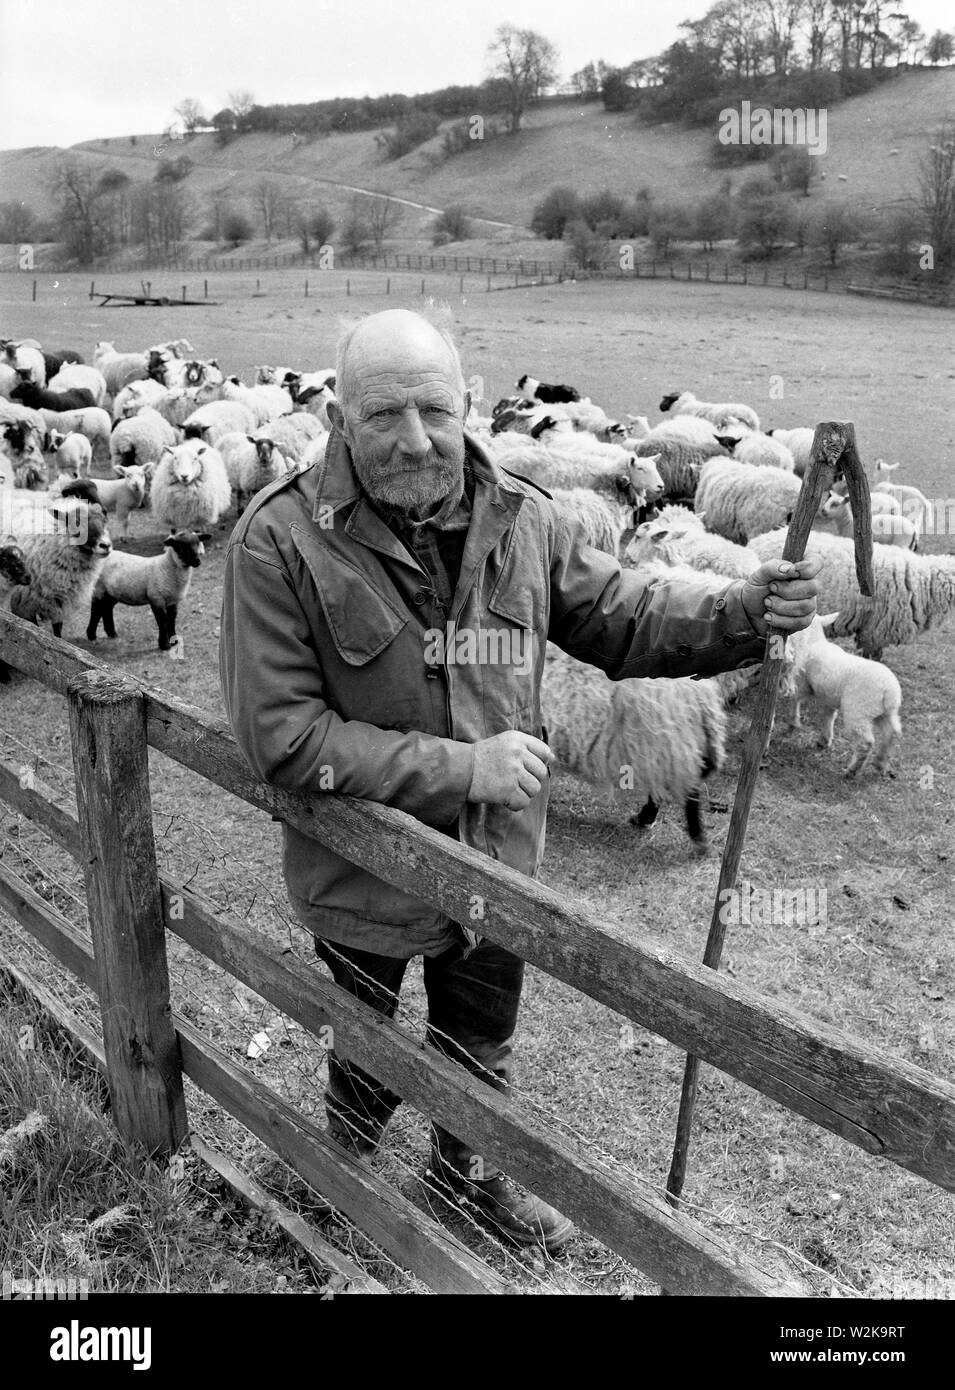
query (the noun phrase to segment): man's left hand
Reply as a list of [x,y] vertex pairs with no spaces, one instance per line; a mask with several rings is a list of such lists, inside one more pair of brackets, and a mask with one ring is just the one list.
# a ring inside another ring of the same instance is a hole
[[807,627],[817,612],[816,596],[819,589],[814,579],[821,567],[821,560],[814,556],[795,563],[781,560],[773,560],[760,565],[746,580],[741,592],[742,603],[754,626],[761,635],[778,631],[786,633],[798,631]]

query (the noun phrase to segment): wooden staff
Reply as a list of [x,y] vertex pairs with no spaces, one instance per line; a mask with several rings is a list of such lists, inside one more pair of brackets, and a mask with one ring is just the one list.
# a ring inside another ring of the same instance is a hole
[[[839,477],[845,476],[852,508],[856,574],[862,594],[873,595],[871,504],[867,479],[857,450],[854,427],[850,422],[827,422],[816,426],[810,459],[792,517],[781,559],[795,563],[803,558],[807,540],[821,501]],[[785,633],[770,631],[767,636],[753,719],[743,748],[739,778],[721,865],[718,889],[702,963],[715,970],[719,968],[725,933],[723,906],[728,900],[727,890],[738,890],[737,876],[757,775],[767,745],[777,698],[779,677],[785,662]],[[684,1183],[700,1064],[695,1054],[687,1055],[673,1155],[667,1185],[667,1201],[677,1208]]]

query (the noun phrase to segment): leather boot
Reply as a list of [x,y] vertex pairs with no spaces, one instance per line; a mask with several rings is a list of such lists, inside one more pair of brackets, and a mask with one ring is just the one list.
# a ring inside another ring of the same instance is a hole
[[483,1159],[471,1158],[466,1172],[443,1156],[433,1141],[429,1166],[424,1182],[436,1188],[498,1235],[522,1247],[540,1246],[548,1255],[555,1256],[562,1252],[574,1232],[574,1226],[568,1218],[542,1200],[519,1187],[497,1169],[488,1176],[481,1176]]

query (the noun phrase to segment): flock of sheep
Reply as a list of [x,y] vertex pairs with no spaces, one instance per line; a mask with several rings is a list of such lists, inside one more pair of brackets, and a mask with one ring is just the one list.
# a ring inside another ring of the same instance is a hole
[[[115,604],[150,604],[164,651],[177,644],[176,616],[213,528],[263,487],[293,471],[323,464],[335,371],[260,367],[254,385],[223,374],[216,359],[198,359],[184,339],[124,354],[99,342],[89,366],[74,352],[50,352],[29,340],[0,344],[0,597],[13,612],[60,631],[73,614],[89,611],[87,638],[95,640],[100,620],[111,637]],[[720,585],[748,576],[762,561],[780,556],[812,443],[812,428],[762,432],[757,412],[743,403],[707,403],[686,392],[663,397],[658,424],[636,415],[620,423],[574,389],[524,377],[488,417],[470,411],[467,429],[502,467],[544,488],[581,523],[589,544],[646,573],[654,586],[689,579]],[[872,489],[876,591],[866,600],[856,586],[849,501],[839,486],[821,505],[811,546],[821,557],[819,620],[787,644],[797,727],[803,702],[813,698],[829,711],[825,737],[830,746],[836,712],[858,744],[848,770],[857,773],[869,760],[883,772],[900,729],[898,680],[879,660],[883,647],[909,642],[955,607],[955,556],[918,555],[919,532],[931,519],[931,504],[915,488],[895,485],[881,463]],[[651,825],[663,801],[682,803],[693,845],[706,849],[699,799],[705,778],[726,763],[726,707],[752,679],[755,667],[708,679],[614,681],[549,644],[541,698],[547,735],[561,762],[578,775],[631,798],[638,827]],[[114,550],[106,525],[111,515],[124,539],[130,513],[145,506],[169,531],[159,555],[147,558]],[[862,658],[829,641],[825,631],[856,639]]]

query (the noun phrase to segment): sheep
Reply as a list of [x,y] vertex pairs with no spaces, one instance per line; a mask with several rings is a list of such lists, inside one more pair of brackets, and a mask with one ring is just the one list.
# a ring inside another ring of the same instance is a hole
[[46,371],[47,383],[67,364],[85,365],[83,357],[73,349],[60,349],[52,351],[41,348],[43,354]]
[[326,432],[309,441],[297,462],[293,460],[293,466],[297,467],[298,471],[303,471],[315,464],[323,464],[330,433]]
[[888,465],[883,459],[877,459],[875,466],[875,473],[878,480],[873,486],[872,497],[883,494],[890,496],[899,502],[901,513],[916,525],[920,533],[933,534],[936,529],[935,509],[931,501],[915,486],[892,484],[886,476],[898,468],[899,464]]
[[639,441],[648,437],[651,429],[648,417],[644,415],[635,415],[628,413],[626,433],[629,439]]
[[654,824],[661,802],[675,799],[684,805],[687,828],[697,854],[707,853],[705,831],[700,816],[700,794],[705,777],[725,764],[727,718],[719,685],[714,680],[674,679],[634,679],[611,681],[601,672],[548,644],[541,689],[542,714],[548,742],[561,765],[589,782],[604,786],[617,800],[623,791],[635,793],[640,810],[630,821],[642,830]]
[[168,388],[179,388],[190,389],[205,385],[220,386],[223,380],[222,372],[216,360],[203,361],[195,359],[187,360],[170,350],[168,345],[151,349],[148,355],[148,375]]
[[[142,508],[145,499],[148,473],[153,465],[115,466],[116,477],[112,479],[95,479],[97,499],[105,512],[115,512],[117,521],[122,527],[121,538],[125,540],[128,535],[128,519],[130,511]],[[63,485],[62,492],[64,496],[74,495],[76,483]],[[76,480],[80,482],[95,480]]]
[[543,383],[524,373],[516,383],[516,389],[526,396],[532,397],[541,402],[550,403],[579,402],[581,398],[579,392],[571,386]]
[[305,399],[314,392],[335,391],[336,375],[334,367],[306,373],[286,371],[285,376],[277,383],[287,390],[295,403],[301,405],[305,403]]
[[581,524],[587,545],[617,557],[623,532],[632,525],[633,507],[581,486],[573,489],[553,489],[552,494],[553,501],[570,513],[572,520]]
[[216,449],[195,438],[164,451],[152,479],[152,503],[154,513],[173,529],[204,529],[215,524],[231,504],[231,490],[222,457]]
[[661,422],[650,430],[648,435],[637,443],[634,451],[638,457],[659,455],[657,466],[664,483],[664,496],[670,500],[692,502],[702,465],[710,458],[725,454],[725,450],[717,442],[714,428],[705,421],[691,416],[680,416],[668,421]]
[[46,385],[46,367],[43,353],[38,345],[16,344],[8,340],[4,345],[4,354],[6,362],[17,374],[20,383],[31,383],[41,389]]
[[672,410],[674,414],[685,414],[699,416],[717,427],[721,433],[738,424],[743,424],[757,432],[760,428],[759,418],[755,411],[745,404],[729,403],[711,403],[699,401],[691,392],[665,394],[660,403],[659,410],[664,413]]
[[815,430],[809,427],[798,427],[791,429],[782,429],[776,428],[765,431],[768,436],[786,446],[792,455],[794,471],[799,478],[803,477],[810,460]]
[[136,464],[141,465],[158,462],[164,449],[178,443],[177,431],[152,407],[145,407],[136,414],[117,423],[110,437],[109,453],[112,466]]
[[36,509],[31,516],[21,511],[15,539],[21,547],[30,578],[28,583],[11,589],[9,608],[15,615],[34,622],[51,621],[54,636],[59,637],[65,622],[78,610],[85,610],[102,567],[112,548],[105,514],[100,506],[71,498],[45,512]]
[[293,406],[292,398],[282,387],[275,385],[258,385],[250,388],[243,385],[237,375],[226,379],[222,385],[222,400],[237,401],[251,410],[255,418],[256,425],[265,425],[272,419],[284,414],[291,413]]
[[[751,551],[705,529],[700,517],[682,508],[667,507],[667,516],[661,515],[638,526],[625,552],[625,562],[635,568],[658,559],[667,565],[686,564],[694,569],[711,571],[731,579],[746,578],[758,567],[759,561]],[[685,520],[674,515],[678,511],[684,514]]]
[[706,528],[736,543],[745,544],[751,538],[772,530],[788,521],[801,489],[801,483],[792,472],[772,467],[757,467],[721,457],[713,457],[703,465],[695,496],[695,510],[704,514]]
[[284,387],[293,379],[298,379],[303,375],[290,367],[274,367],[267,365],[262,365],[256,368],[255,384],[277,384]]
[[147,406],[156,408],[158,402],[166,396],[166,388],[151,378],[132,381],[122,388],[113,399],[112,414],[114,422],[131,417]]
[[[870,496],[873,540],[882,544],[895,545],[918,551],[918,528],[909,520],[901,514],[901,508],[897,500],[889,496],[873,492]],[[827,532],[841,536],[853,536],[853,517],[848,498],[832,491],[822,504],[813,523],[813,530]]]
[[59,413],[98,405],[92,392],[85,388],[74,388],[61,392],[56,392],[41,388],[30,382],[21,381],[11,394],[11,399],[33,409],[54,411]]
[[116,603],[138,606],[149,604],[158,626],[158,648],[164,652],[179,644],[176,628],[177,612],[190,587],[193,569],[197,568],[205,551],[204,542],[211,540],[211,533],[183,529],[166,536],[161,554],[150,557],[113,553],[107,560],[100,573],[93,590],[86,636],[89,641],[95,641],[100,619],[108,639],[117,637],[112,614]]
[[331,423],[328,413],[328,406],[337,400],[334,391],[327,385],[319,388],[313,386],[300,390],[295,400],[295,409],[309,414],[316,418],[326,430],[330,429]]
[[257,436],[248,438],[253,450],[253,459],[244,461],[239,471],[238,506],[241,511],[243,498],[252,495],[290,471],[289,465],[284,456],[276,446],[271,438],[264,437],[261,432]]
[[183,430],[186,438],[200,438],[214,447],[224,434],[239,430],[249,432],[256,428],[256,420],[252,411],[239,401],[213,400],[202,406],[187,417],[183,423]]
[[317,418],[307,413],[297,411],[273,420],[267,426],[252,432],[258,437],[269,437],[280,450],[290,464],[298,465],[312,442],[327,434]]
[[11,391],[20,383],[20,378],[13,366],[6,362],[0,362],[0,397],[9,399]]
[[772,436],[757,431],[734,435],[717,435],[718,442],[736,461],[759,467],[771,466],[795,472],[795,462],[793,454],[786,445]]
[[[894,546],[873,546],[874,595],[871,599],[861,595],[856,578],[853,541],[814,531],[807,547],[807,555],[818,555],[823,566],[816,580],[819,606],[839,614],[833,628],[834,636],[852,636],[864,656],[879,659],[885,646],[907,643],[948,616],[955,607],[955,555],[920,556]],[[760,561],[780,558],[787,533],[785,527],[757,537],[749,543]]]
[[62,433],[76,432],[84,435],[91,443],[93,462],[108,462],[111,425],[110,417],[107,411],[98,407],[88,407],[83,409],[61,412],[42,410],[37,413],[43,424],[44,435],[51,430],[56,430]]
[[41,446],[44,439],[27,419],[0,423],[0,450],[10,461],[15,471],[15,485],[21,487],[30,485],[25,481],[27,474],[36,474],[42,483],[46,478],[46,466]]
[[114,398],[131,382],[145,379],[148,374],[148,357],[146,353],[119,353],[112,342],[102,341],[95,345],[93,356],[93,364],[101,373],[105,380],[108,393]]
[[49,445],[55,456],[56,465],[60,473],[72,473],[75,477],[88,476],[92,460],[92,444],[86,436],[76,431],[64,433],[54,429],[49,434]]
[[860,743],[845,772],[849,778],[860,772],[874,753],[873,764],[876,771],[884,774],[894,742],[902,731],[900,719],[901,687],[894,673],[878,661],[868,661],[827,640],[825,627],[833,625],[839,614],[816,615],[807,628],[787,636],[787,651],[792,664],[789,674],[795,699],[792,722],[792,730],[801,728],[801,708],[806,699],[813,699],[829,712],[819,746],[832,748],[835,719],[841,713],[845,732],[858,738]]
[[207,403],[211,403],[219,399],[219,387],[207,383],[197,388],[185,389],[181,387],[171,388],[154,401],[154,406],[167,422],[178,428],[182,428],[186,419],[193,413]]
[[93,397],[91,404],[98,406],[103,405],[107,395],[107,385],[102,373],[92,366],[71,363],[63,366],[52,380],[48,379],[47,389],[54,392],[63,393],[78,389],[87,389]]

